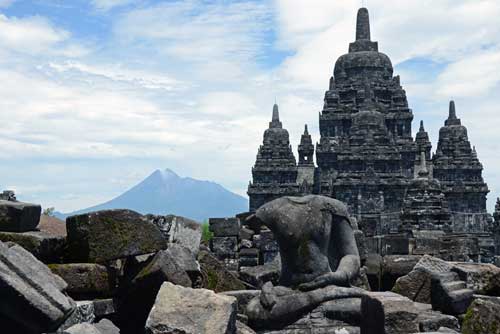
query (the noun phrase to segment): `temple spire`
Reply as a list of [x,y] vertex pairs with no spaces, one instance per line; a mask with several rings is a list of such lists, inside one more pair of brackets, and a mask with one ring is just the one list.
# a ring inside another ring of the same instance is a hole
[[445,122],[445,125],[461,125],[461,122],[459,118],[457,118],[456,113],[455,101],[451,100],[449,106],[449,114],[448,118]]
[[308,128],[307,124],[305,124],[304,135],[309,135]]
[[422,119],[420,122],[420,125],[419,132],[425,132],[424,123]]
[[456,112],[455,102],[452,100],[449,105],[449,119],[457,119]]
[[360,8],[357,15],[356,36],[356,41],[363,40],[371,40],[370,29],[369,13],[367,8]]
[[269,127],[272,128],[282,128],[282,123],[280,122],[279,115],[279,108],[277,104],[275,103],[273,107],[272,120],[269,124]]

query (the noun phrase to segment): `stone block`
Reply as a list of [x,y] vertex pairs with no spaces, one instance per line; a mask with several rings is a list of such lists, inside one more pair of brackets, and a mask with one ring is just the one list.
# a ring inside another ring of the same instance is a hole
[[500,304],[478,299],[471,304],[466,313],[462,325],[462,333],[485,334],[500,334]]
[[439,331],[440,328],[447,328],[456,331],[460,331],[460,327],[458,319],[455,317],[450,315],[446,315],[439,312],[433,311],[428,311],[419,314],[418,319],[420,331],[425,332]]
[[86,323],[91,324],[95,319],[94,303],[91,301],[76,301],[76,308],[66,320],[63,323],[55,333],[64,333],[70,328],[76,325]]
[[133,211],[127,210],[105,210],[96,212],[69,217],[66,219],[68,234],[67,238],[69,254],[72,262],[83,262],[100,263],[115,259],[144,254],[155,252],[167,248],[167,241],[157,226],[152,223],[145,217]]
[[53,273],[61,277],[68,285],[66,292],[73,298],[78,300],[100,298],[107,297],[111,295],[115,287],[115,277],[114,273],[104,266],[96,264],[89,264],[85,263],[81,264],[74,264],[51,264],[49,267]]
[[458,273],[460,279],[466,282],[467,288],[471,289],[478,294],[485,294],[500,295],[500,268],[497,267],[491,264],[475,263],[453,263],[453,271]]
[[240,220],[237,218],[209,218],[209,230],[213,233],[215,237],[238,237],[240,233]]
[[459,315],[464,313],[472,302],[473,292],[472,290],[466,288],[465,282],[459,280],[458,275],[453,272],[449,272],[445,273],[434,273],[431,282],[431,301],[434,309],[450,315]]
[[193,283],[201,277],[200,265],[197,261],[193,253],[187,248],[178,244],[170,244],[168,248],[165,252],[169,253],[171,258],[175,261],[181,270],[187,273]]
[[160,251],[154,257],[144,264],[143,268],[127,285],[123,284],[118,300],[119,324],[121,328],[126,328],[128,333],[139,333],[143,330],[149,311],[153,305],[156,297],[160,288],[164,282],[168,281],[182,286],[191,287],[192,283],[188,275],[178,264],[172,254],[166,251]]
[[199,251],[202,234],[202,227],[198,222],[184,217],[171,215],[167,215],[165,218],[171,225],[169,233],[169,243],[174,243],[182,246],[187,248],[196,256]]
[[13,242],[19,245],[33,254],[36,258],[45,263],[61,263],[64,256],[64,252],[66,244],[66,238],[61,236],[56,236],[45,233],[45,232],[32,231],[30,232],[17,233],[9,232],[0,232],[0,241],[7,242]]
[[68,286],[61,278],[51,272],[47,266],[37,260],[32,254],[15,244],[5,244],[0,242],[0,298],[0,315],[10,319],[17,323],[19,332],[29,333],[33,332],[38,333],[54,331],[75,308],[75,303],[62,292]]
[[272,282],[274,286],[278,284],[281,273],[281,264],[278,257],[275,261],[262,265],[250,267],[244,267],[240,268],[240,279],[245,282],[256,288],[260,288],[267,282]]
[[102,320],[95,324],[94,325],[99,331],[102,334],[120,334],[120,332],[119,328],[114,325],[110,320],[106,319],[102,319]]
[[116,314],[117,310],[116,304],[114,300],[112,299],[98,299],[93,301],[94,307],[94,313],[97,319],[99,319],[105,317],[109,317],[115,314]]
[[242,240],[249,240],[251,241],[255,232],[251,229],[245,227],[241,227],[239,233],[239,238]]
[[39,205],[14,201],[0,200],[0,231],[11,232],[26,232],[35,230],[40,221],[41,211],[41,206]]
[[214,252],[219,258],[223,258],[227,257],[234,256],[238,249],[238,242],[237,237],[213,237],[211,240],[211,246],[212,252]]
[[383,257],[382,270],[382,290],[385,291],[392,289],[397,279],[407,274],[413,270],[414,266],[418,263],[421,258],[420,256],[412,255],[387,255]]
[[431,283],[432,275],[429,271],[419,268],[410,272],[409,274],[402,277],[398,278],[392,290],[394,292],[404,296],[416,302],[430,304],[431,302]]
[[196,334],[200,333],[209,334],[233,334],[236,330],[236,298],[217,294],[212,291],[203,289],[194,289],[177,286],[166,281],[162,286],[158,294],[154,305],[148,317],[145,327],[146,333],[151,334],[162,334],[175,333]]
[[219,294],[227,296],[235,297],[237,301],[237,312],[243,314],[245,313],[246,309],[247,306],[251,299],[252,299],[261,295],[261,290],[239,290],[235,291],[232,291],[222,292]]
[[225,265],[215,257],[212,253],[205,251],[200,251],[198,258],[198,262],[200,263],[203,280],[201,287],[212,290],[216,292],[220,292],[236,290],[244,290],[246,287],[244,283],[236,277],[233,273],[229,272]]
[[87,323],[83,323],[81,324],[77,324],[67,329],[62,333],[64,334],[102,334],[93,324]]
[[418,315],[418,311],[414,306],[412,301],[407,298],[391,292],[371,292],[362,298],[361,307],[361,334],[403,334],[419,332]]

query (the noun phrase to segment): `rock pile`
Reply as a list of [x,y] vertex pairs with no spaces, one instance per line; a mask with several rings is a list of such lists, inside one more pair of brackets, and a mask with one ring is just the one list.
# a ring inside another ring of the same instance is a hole
[[[106,210],[67,218],[67,237],[58,235],[59,244],[36,244],[25,241],[41,232],[18,228],[16,232],[0,231],[0,265],[0,332],[11,333],[132,334],[139,333],[158,334],[177,333],[278,334],[313,333],[312,329],[344,334],[413,333],[474,333],[498,333],[500,294],[500,268],[492,265],[445,261],[429,256],[397,255],[366,259],[366,267],[360,272],[368,272],[373,289],[393,290],[391,292],[372,292],[361,290],[363,297],[327,301],[309,310],[292,322],[272,325],[272,330],[253,325],[247,312],[250,304],[258,300],[273,306],[272,299],[289,291],[273,285],[278,283],[282,270],[280,258],[275,251],[275,238],[260,225],[257,234],[249,219],[243,225],[237,220],[211,220],[211,228],[216,238],[211,243],[213,251],[200,244],[201,226],[185,218],[173,216],[144,216],[130,210]],[[35,229],[36,225],[15,218],[20,211],[4,209],[9,216],[0,227],[15,224]],[[224,250],[229,241],[236,242],[239,252],[248,255],[241,258]],[[344,290],[331,287],[324,290],[334,294],[342,294]],[[258,261],[252,260],[252,249],[258,250]],[[238,271],[230,270],[235,260],[239,264]],[[30,207],[15,202],[7,207]],[[43,241],[56,238],[48,234]],[[17,236],[5,239],[7,234]]]

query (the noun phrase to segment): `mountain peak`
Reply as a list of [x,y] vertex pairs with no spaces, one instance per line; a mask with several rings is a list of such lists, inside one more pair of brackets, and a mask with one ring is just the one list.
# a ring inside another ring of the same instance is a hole
[[154,173],[150,176],[153,177],[155,179],[161,179],[162,181],[166,181],[180,178],[178,174],[177,174],[172,170],[168,168],[161,170],[159,169],[153,172]]

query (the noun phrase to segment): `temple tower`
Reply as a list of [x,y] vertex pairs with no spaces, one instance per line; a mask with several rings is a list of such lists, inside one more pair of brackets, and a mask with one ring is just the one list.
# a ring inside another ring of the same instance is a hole
[[298,147],[299,158],[298,169],[298,175],[297,182],[300,187],[300,191],[301,195],[311,194],[313,192],[314,184],[315,169],[314,158],[314,147],[311,136],[308,131],[307,123],[305,126],[304,133],[302,134],[300,143]]
[[461,124],[461,120],[457,117],[455,104],[452,100],[449,105],[449,115],[444,125],[439,132],[439,139],[436,151],[433,158],[433,169],[434,177],[440,181],[449,204],[453,219],[453,232],[483,232],[488,230],[491,222],[491,217],[487,212],[486,205],[487,195],[489,191],[487,185],[484,181],[482,175],[483,166],[477,158],[477,154],[469,141],[466,127]]
[[426,165],[426,161],[425,152],[421,152],[420,165],[418,175],[410,184],[406,192],[405,198],[401,215],[401,219],[402,223],[401,230],[409,233],[413,236],[415,231],[423,230],[430,231],[440,231],[451,232],[451,225],[449,208],[445,196],[442,192],[440,182],[431,177]]
[[295,157],[290,144],[288,131],[283,127],[279,117],[279,109],[277,103],[273,107],[272,119],[269,124],[269,128],[264,132],[263,144],[259,148],[255,164],[252,170],[253,181],[249,184],[248,193],[250,200],[250,211],[254,211],[267,202],[280,197],[288,195],[297,195],[300,193],[297,181],[298,171]]
[[315,192],[333,197],[347,203],[350,210],[358,219],[360,226],[367,235],[382,234],[397,231],[406,188],[413,177],[418,148],[412,137],[413,112],[409,109],[405,91],[401,87],[399,77],[394,77],[392,63],[388,56],[378,51],[378,43],[371,41],[368,9],[362,7],[358,13],[356,28],[356,41],[349,45],[349,52],[337,60],[328,90],[325,94],[323,110],[320,115],[320,141],[316,149],[316,157],[318,168]]

